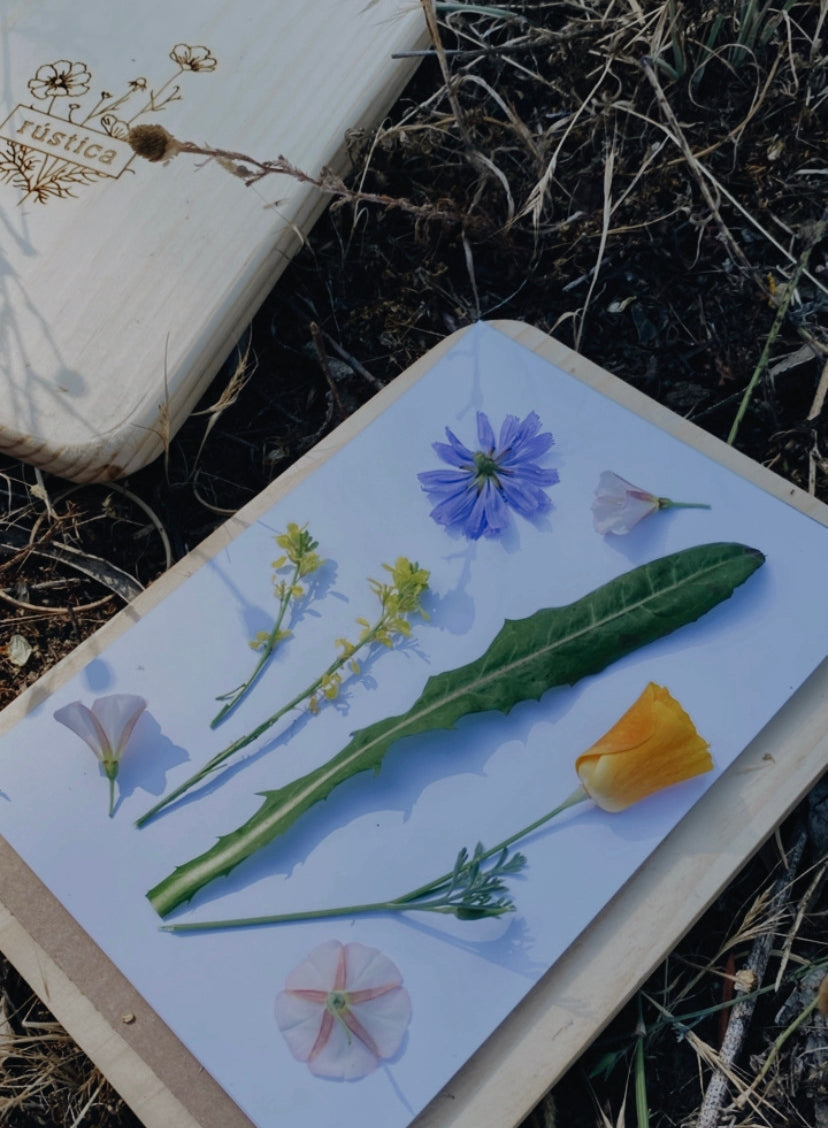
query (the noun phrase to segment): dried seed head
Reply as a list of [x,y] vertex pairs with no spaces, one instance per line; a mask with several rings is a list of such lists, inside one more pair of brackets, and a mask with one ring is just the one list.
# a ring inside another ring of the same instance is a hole
[[181,151],[181,143],[160,124],[144,124],[132,127],[129,132],[127,140],[135,153],[151,162],[157,162],[169,160]]
[[756,989],[758,982],[756,974],[752,969],[747,968],[737,971],[734,977],[734,989],[738,992],[750,992]]

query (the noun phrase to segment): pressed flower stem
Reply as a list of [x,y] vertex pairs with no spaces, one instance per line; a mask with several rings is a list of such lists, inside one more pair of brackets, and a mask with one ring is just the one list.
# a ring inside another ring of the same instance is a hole
[[164,809],[215,770],[231,756],[257,739],[283,717],[313,695],[325,682],[349,663],[360,650],[374,642],[386,628],[391,615],[386,612],[358,643],[354,644],[353,649],[337,658],[317,679],[250,732],[238,739],[216,754],[197,772],[169,793],[134,822],[137,827],[142,827]]
[[[508,848],[516,842],[532,833],[556,817],[568,808],[588,800],[589,796],[583,787],[579,786],[568,798],[556,807],[541,817],[492,847],[486,850],[478,857],[478,861],[484,861]],[[401,902],[414,900],[449,883],[454,874],[448,873],[433,881],[396,900]]]
[[109,808],[108,813],[110,818],[114,816],[115,802],[115,782],[118,774],[119,766],[117,759],[106,758],[102,762],[104,772],[109,782]]
[[278,642],[282,623],[293,595],[293,590],[299,578],[301,570],[301,558],[295,562],[293,573],[281,599],[275,623],[263,646],[260,658],[250,677],[237,689],[231,693],[223,706],[209,724],[212,729],[216,728],[220,723],[240,702],[250,691],[260,676]]
[[680,508],[697,509],[711,509],[711,505],[706,503],[693,503],[679,502],[666,498],[658,498],[658,509]]
[[[456,905],[440,894],[448,892],[457,876],[456,871],[451,871],[393,900],[265,916],[175,924],[160,926],[163,931],[180,933],[257,926],[381,912],[424,911],[454,914]],[[563,803],[522,829],[481,854],[476,854],[473,860],[477,865],[507,849],[511,845],[535,831],[570,807],[590,799],[584,787],[579,787]],[[468,869],[472,864],[470,860],[463,869]]]

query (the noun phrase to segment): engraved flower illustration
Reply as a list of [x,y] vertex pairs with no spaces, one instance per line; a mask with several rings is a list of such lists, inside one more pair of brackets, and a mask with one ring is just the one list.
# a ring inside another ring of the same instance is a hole
[[175,46],[170,53],[170,58],[184,70],[195,72],[209,72],[215,70],[218,62],[206,46],[191,46],[181,43]]
[[126,122],[112,114],[104,114],[100,119],[101,125],[107,134],[120,140],[126,140],[129,134],[130,128]]
[[28,83],[29,89],[35,98],[42,100],[68,96],[78,97],[88,92],[92,77],[84,62],[71,62],[67,60],[58,61],[40,66],[35,75]]
[[378,949],[354,942],[343,945],[338,940],[331,940],[317,947],[288,975],[284,990],[278,994],[275,1004],[276,1021],[294,1058],[307,1064],[314,1075],[331,1079],[356,1080],[375,1070],[381,1060],[392,1057],[400,1047],[410,1020],[411,1003],[397,966]]
[[[114,142],[127,142],[132,128],[146,115],[159,113],[182,98],[183,73],[213,72],[218,62],[208,46],[177,43],[169,53],[172,73],[158,86],[142,75],[129,79],[122,88],[101,89],[96,101],[90,94],[94,76],[85,62],[60,59],[40,65],[27,83],[30,94],[36,101],[29,107],[34,111],[112,138]],[[13,114],[6,121],[0,137],[0,186],[7,184],[20,191],[23,199],[43,203],[56,198],[73,198],[80,187],[104,179],[117,179],[124,170],[124,155],[115,144],[102,146],[100,139],[87,145],[88,137],[70,134],[37,119],[33,124],[24,113],[23,120]],[[176,151],[168,137],[158,159],[167,159]],[[51,148],[42,148],[46,137]]]

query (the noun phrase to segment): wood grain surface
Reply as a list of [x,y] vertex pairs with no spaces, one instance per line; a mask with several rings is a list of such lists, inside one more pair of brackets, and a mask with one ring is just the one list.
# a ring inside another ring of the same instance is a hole
[[161,124],[181,139],[247,153],[262,160],[283,156],[313,176],[325,166],[345,170],[347,131],[379,121],[413,71],[413,62],[392,59],[393,52],[417,47],[424,37],[421,7],[392,0],[319,0],[315,4],[227,3],[220,0],[152,0],[138,5],[100,0],[13,2],[0,10],[0,227],[3,233],[0,278],[0,451],[76,481],[112,480],[154,460],[190,411],[329,199],[316,189],[279,175],[249,188],[217,164],[182,155],[168,164],[151,164],[133,155],[124,135],[135,124]]

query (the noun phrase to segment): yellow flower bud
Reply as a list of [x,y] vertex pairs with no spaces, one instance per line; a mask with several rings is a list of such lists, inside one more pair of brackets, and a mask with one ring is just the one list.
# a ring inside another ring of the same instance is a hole
[[609,812],[621,811],[653,793],[711,770],[713,766],[708,744],[698,733],[692,720],[666,688],[650,683],[635,703],[604,736],[576,760],[575,768],[584,788],[596,805]]

